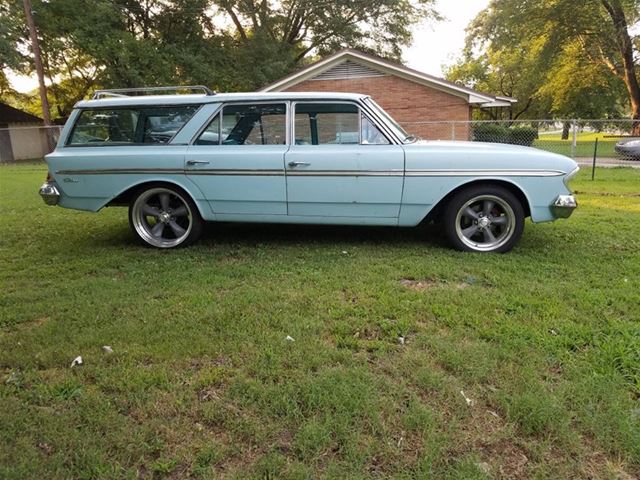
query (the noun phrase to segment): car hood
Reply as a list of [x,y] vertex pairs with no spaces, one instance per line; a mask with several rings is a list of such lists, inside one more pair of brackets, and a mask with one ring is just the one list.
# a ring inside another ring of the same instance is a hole
[[413,143],[404,145],[407,164],[407,168],[440,168],[463,169],[515,169],[548,170],[566,173],[573,171],[577,167],[577,163],[568,157],[535,148],[516,145],[465,141],[430,141],[420,140]]

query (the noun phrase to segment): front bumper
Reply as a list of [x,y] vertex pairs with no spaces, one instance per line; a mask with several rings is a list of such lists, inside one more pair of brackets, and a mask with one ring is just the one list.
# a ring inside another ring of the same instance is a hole
[[60,196],[59,190],[55,184],[51,182],[46,182],[39,188],[39,193],[46,205],[55,205],[58,203]]
[[573,212],[577,207],[577,201],[573,195],[559,195],[550,207],[553,214],[556,218],[568,218]]

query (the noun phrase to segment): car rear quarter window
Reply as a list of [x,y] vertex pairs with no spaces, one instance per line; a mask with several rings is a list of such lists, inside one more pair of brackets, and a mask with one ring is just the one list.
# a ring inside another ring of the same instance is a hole
[[174,106],[111,108],[84,109],[79,114],[67,144],[73,146],[129,145],[167,144],[198,109],[198,105],[178,105]]

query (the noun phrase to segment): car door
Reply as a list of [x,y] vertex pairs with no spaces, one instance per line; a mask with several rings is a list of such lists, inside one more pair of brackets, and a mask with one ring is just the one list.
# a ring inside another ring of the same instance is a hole
[[337,217],[381,219],[375,223],[395,223],[399,214],[403,186],[404,164],[404,152],[401,146],[392,143],[361,110],[355,102],[298,102],[293,104],[293,129],[291,145],[285,156],[285,165],[287,176],[288,214],[294,216]]
[[185,170],[187,175],[201,190],[218,218],[237,219],[244,215],[287,215],[284,157],[287,147],[287,105],[284,101],[273,103],[225,104],[211,119],[189,147],[185,159]]

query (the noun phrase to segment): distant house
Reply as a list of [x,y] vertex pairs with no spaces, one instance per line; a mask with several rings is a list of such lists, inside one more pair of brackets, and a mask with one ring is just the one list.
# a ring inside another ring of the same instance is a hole
[[[369,54],[350,49],[346,49],[323,59],[289,75],[263,88],[262,91],[297,91],[354,92],[369,95],[410,132],[426,139],[447,139],[468,137],[469,132],[468,125],[445,123],[455,121],[470,121],[473,108],[494,108],[507,107],[516,102],[513,98],[497,96],[477,91]],[[434,123],[414,123],[416,122],[436,122]]]
[[31,159],[37,159],[43,157],[48,152],[47,141],[47,137],[43,128],[32,128],[35,127],[43,127],[43,120],[33,115],[0,102],[0,162],[7,162]]

